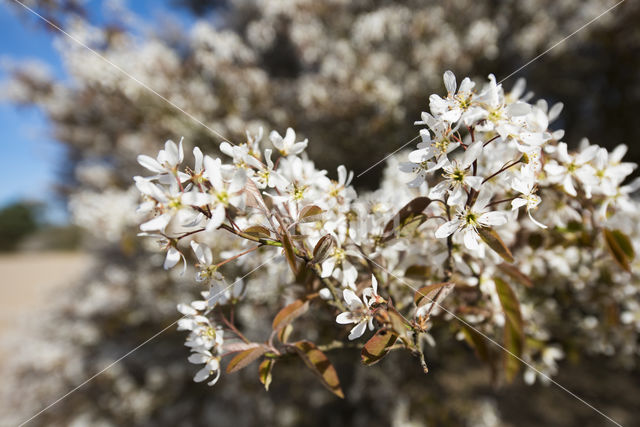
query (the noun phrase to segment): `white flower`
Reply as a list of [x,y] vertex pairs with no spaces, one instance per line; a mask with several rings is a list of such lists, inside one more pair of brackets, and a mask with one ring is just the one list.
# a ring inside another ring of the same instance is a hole
[[201,217],[200,213],[190,207],[206,204],[208,198],[196,191],[189,191],[185,192],[179,189],[177,182],[171,181],[168,187],[156,185],[147,178],[138,177],[134,177],[138,190],[144,195],[151,199],[150,203],[142,205],[140,211],[145,212],[155,210],[161,214],[140,225],[141,231],[158,231],[163,232],[173,223],[172,231],[177,232],[183,232],[194,227]]
[[471,188],[478,192],[483,181],[483,177],[473,175],[470,169],[472,164],[478,157],[482,150],[483,144],[480,140],[468,146],[460,162],[456,160],[450,161],[446,158],[443,167],[445,180],[441,182],[432,189],[429,194],[431,198],[440,199],[444,199],[445,193],[449,190],[449,197],[446,202],[451,206],[456,206],[464,204],[467,194],[466,189]]
[[452,132],[450,124],[440,119],[436,119],[429,113],[423,112],[421,116],[423,120],[415,122],[415,124],[423,124],[427,125],[429,129],[420,129],[420,135],[422,142],[417,145],[418,149],[413,151],[409,154],[409,160],[414,163],[420,164],[435,157],[438,159],[443,155],[445,155],[457,148],[460,144],[452,138]]
[[183,266],[182,275],[186,270],[186,260],[183,254],[179,250],[172,246],[171,245],[168,249],[166,257],[163,266],[167,270],[172,268],[182,259],[183,261]]
[[363,298],[361,299],[350,289],[343,290],[343,295],[348,311],[339,314],[336,318],[336,322],[340,324],[351,324],[356,323],[356,325],[352,328],[348,337],[349,340],[354,340],[362,336],[368,324],[370,330],[374,330],[373,321],[372,307],[380,298],[377,292],[377,288],[378,284],[375,276],[372,276],[372,286],[363,290]]
[[189,356],[188,361],[194,364],[205,364],[205,366],[196,373],[194,377],[194,382],[198,383],[206,380],[213,376],[213,379],[206,384],[212,386],[217,382],[221,375],[220,366],[220,356],[214,356],[210,351],[204,350],[195,352]]
[[183,182],[189,179],[188,175],[176,169],[182,162],[184,158],[183,144],[181,139],[178,146],[171,140],[166,141],[164,150],[160,150],[156,159],[146,155],[140,155],[136,158],[139,164],[158,175],[149,179],[157,179],[166,184],[176,176]]
[[272,154],[272,149],[265,149],[264,154],[266,165],[262,164],[256,160],[258,164],[255,180],[256,186],[260,189],[279,187],[280,188],[285,187],[287,184],[286,180],[274,169],[274,163],[271,158]]
[[420,187],[423,183],[427,182],[427,175],[439,169],[443,166],[446,156],[441,156],[442,161],[438,163],[426,160],[419,163],[409,162],[402,162],[399,166],[400,171],[407,173],[414,173],[416,177],[406,184],[410,187]]
[[230,285],[222,278],[218,281],[212,282],[210,289],[206,293],[206,297],[209,307],[214,307],[219,304],[224,305],[231,301],[236,300],[242,297],[246,290],[244,282],[241,278],[236,277],[235,281]]
[[355,283],[358,273],[356,268],[348,260],[346,256],[361,257],[359,253],[351,250],[345,250],[338,244],[337,244],[329,257],[323,261],[321,267],[322,267],[321,276],[324,278],[332,276],[337,279],[341,280],[343,287],[350,287],[355,289]]
[[207,194],[209,196],[208,203],[210,207],[211,215],[206,226],[207,232],[217,228],[223,223],[226,213],[226,207],[230,204],[237,204],[239,201],[239,193],[243,188],[247,178],[245,172],[241,169],[237,169],[234,174],[231,182],[226,182],[223,178],[221,160],[218,158],[214,159],[209,156],[205,156],[204,161],[205,176],[210,182],[212,187]]
[[492,196],[486,192],[481,192],[473,206],[458,210],[455,216],[455,218],[443,224],[435,231],[435,238],[445,238],[458,231],[462,231],[464,243],[467,248],[471,250],[476,250],[480,247],[479,240],[478,227],[488,227],[506,224],[506,217],[503,212],[489,211],[487,206]]
[[435,94],[430,95],[430,109],[433,114],[450,123],[457,122],[463,113],[468,110],[471,105],[471,101],[473,94],[472,90],[475,85],[468,77],[463,79],[456,94],[457,85],[455,75],[449,70],[444,73],[443,79],[447,92],[447,97],[443,99],[439,96]]
[[627,176],[633,172],[637,165],[630,163],[621,161],[627,150],[627,146],[623,144],[619,145],[610,153],[604,148],[599,148],[593,160],[593,164],[595,171],[590,181],[584,184],[599,193],[610,196],[617,194],[619,185],[624,181]]
[[295,155],[299,154],[306,149],[308,142],[307,138],[306,140],[300,142],[296,142],[296,136],[295,132],[292,128],[288,128],[284,137],[284,138],[275,130],[270,133],[270,139],[275,148],[278,149],[282,156],[287,156],[292,154]]
[[512,210],[516,210],[523,206],[525,206],[530,219],[536,225],[544,229],[548,227],[534,219],[530,211],[540,205],[541,199],[538,195],[534,194],[536,190],[535,185],[535,175],[532,169],[525,165],[521,170],[521,173],[514,176],[511,183],[511,188],[522,194],[511,202]]
[[[594,174],[594,168],[587,163],[593,159],[596,154],[599,147],[596,145],[591,145],[585,144],[586,140],[583,140],[583,149],[578,153],[574,155],[569,155],[566,143],[562,142],[558,143],[556,152],[559,162],[553,160],[546,164],[544,168],[548,175],[549,181],[555,183],[562,183],[565,191],[571,196],[576,197],[577,193],[573,181],[575,176],[583,182],[587,183],[591,182],[591,178]],[[590,197],[589,192],[586,196]]]
[[222,280],[223,276],[217,271],[217,265],[213,264],[213,257],[211,249],[206,245],[193,240],[189,243],[195,254],[198,261],[197,266],[199,270],[196,275],[196,280],[200,282],[210,280]]
[[323,184],[327,185],[325,189],[329,199],[328,204],[330,208],[336,205],[345,205],[357,197],[355,190],[350,185],[353,178],[353,171],[348,172],[344,164],[337,167],[338,175],[338,180],[336,181],[331,180]]
[[178,311],[182,313],[183,317],[178,322],[178,330],[189,330],[190,332],[185,342],[185,346],[189,347],[194,351],[209,350],[207,351],[217,352],[221,349],[223,342],[223,331],[221,327],[213,325],[206,316],[204,316],[201,312],[207,309],[207,301],[193,301],[190,305],[182,304],[178,304]]
[[207,301],[194,301],[189,305],[179,304],[178,309],[184,316],[178,322],[178,330],[189,330],[190,332],[185,342],[185,346],[190,347],[192,352],[188,359],[190,363],[199,364],[205,364],[205,366],[196,373],[194,377],[194,382],[203,382],[213,375],[213,379],[207,384],[211,386],[215,384],[219,378],[220,374],[220,359],[224,342],[223,331],[222,327],[214,327],[206,316],[202,315],[201,311],[206,309],[207,305]]

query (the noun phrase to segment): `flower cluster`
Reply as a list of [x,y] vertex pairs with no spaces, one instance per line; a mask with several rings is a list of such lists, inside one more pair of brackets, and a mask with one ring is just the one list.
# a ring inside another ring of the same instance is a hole
[[[199,148],[193,148],[193,166],[184,167],[183,145],[168,141],[155,159],[142,154],[137,161],[155,175],[134,178],[143,199],[139,211],[148,217],[141,225],[142,234],[158,237],[166,249],[165,269],[195,258],[196,281],[205,284],[204,299],[180,306],[181,328],[189,330],[190,362],[206,364],[196,375],[196,381],[219,377],[221,356],[235,354],[227,369],[230,373],[260,358],[261,381],[268,387],[273,363],[291,354],[299,355],[313,371],[326,361],[322,345],[303,339],[291,341],[292,324],[310,309],[334,312],[337,325],[354,324],[343,344],[364,336],[367,327],[374,332],[362,347],[362,362],[372,365],[393,349],[404,349],[417,356],[426,373],[427,369],[422,342],[436,344],[429,332],[438,322],[459,320],[460,334],[473,346],[487,345],[470,338],[480,329],[485,335],[504,329],[506,347],[529,364],[525,379],[532,382],[538,374],[554,374],[562,354],[535,308],[519,301],[535,279],[554,269],[550,259],[562,248],[566,259],[574,255],[567,247],[592,255],[594,271],[603,271],[610,256],[616,261],[621,275],[630,275],[635,249],[628,235],[637,233],[636,228],[621,231],[618,217],[632,213],[635,203],[630,196],[638,184],[622,185],[636,165],[622,162],[624,145],[611,152],[585,141],[577,153],[569,153],[561,131],[549,128],[563,105],[548,106],[544,101],[531,102],[522,81],[507,93],[491,74],[482,88],[466,77],[457,88],[456,78],[449,70],[443,75],[447,96],[431,95],[429,112],[421,113],[421,143],[397,167],[409,175],[407,185],[392,185],[359,197],[352,186],[353,174],[340,165],[333,180],[304,155],[308,140],[300,141],[293,129],[271,132],[265,144],[262,132],[247,135],[245,144],[222,143],[220,149],[226,160],[204,155]],[[292,273],[285,279],[295,299],[275,314],[272,333],[262,341],[250,342],[233,323],[233,313],[253,291],[226,282],[231,263],[255,257],[260,266],[277,258],[276,264]],[[241,242],[236,252],[214,253],[205,242],[225,239]],[[222,330],[243,343],[222,354]],[[343,391],[318,370],[325,386],[339,396]],[[520,365],[507,362],[505,376],[512,379]],[[590,241],[575,240],[576,229],[590,236]]]

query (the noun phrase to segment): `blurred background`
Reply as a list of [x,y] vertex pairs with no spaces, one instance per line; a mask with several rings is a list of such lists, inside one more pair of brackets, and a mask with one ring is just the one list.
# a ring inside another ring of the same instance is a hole
[[[187,153],[195,143],[206,152],[215,152],[222,139],[13,1],[0,2],[0,124],[2,129],[0,181],[0,360],[3,378],[0,388],[0,425],[17,425],[177,318],[175,304],[193,296],[190,280],[162,272],[159,258],[136,237],[136,191],[131,189],[132,176],[142,173],[135,160],[138,153],[155,154],[167,139],[185,139]],[[491,72],[501,80],[616,3],[608,0],[400,1],[350,0],[184,0],[140,1],[24,0],[24,4],[235,143],[243,141],[245,130],[295,128],[300,136],[309,138],[310,158],[332,174],[340,163],[359,174],[418,134],[413,122],[427,106],[429,93],[443,93],[442,75],[445,70],[482,80]],[[397,354],[375,368],[356,367],[346,349],[336,362],[348,399],[339,402],[295,374],[298,367],[283,368],[268,395],[249,373],[226,377],[213,389],[193,384],[180,333],[170,330],[32,421],[32,425],[418,425],[602,425],[604,419],[557,388],[540,384],[494,387],[485,368],[446,335],[437,340],[458,350],[433,360],[428,378]],[[536,96],[565,106],[557,127],[567,130],[564,140],[575,146],[583,137],[608,148],[627,143],[629,161],[640,161],[639,129],[635,116],[640,109],[640,2],[628,0],[502,83],[509,89],[522,76]],[[562,362],[558,381],[613,417],[631,423],[639,416],[637,356],[607,350],[582,354],[579,347]],[[353,181],[359,191],[376,189],[384,169],[382,164]]]

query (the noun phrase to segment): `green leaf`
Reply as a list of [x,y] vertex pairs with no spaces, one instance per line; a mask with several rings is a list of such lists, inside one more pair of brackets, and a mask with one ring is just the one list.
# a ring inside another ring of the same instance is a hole
[[327,389],[340,398],[344,398],[344,396],[336,370],[323,352],[316,348],[314,344],[308,341],[300,341],[294,344],[294,348],[308,368],[317,375],[322,383]]
[[272,326],[273,330],[276,331],[286,326],[298,317],[304,314],[308,309],[309,305],[308,301],[297,300],[292,303],[286,306],[278,312],[273,321]]
[[477,231],[482,239],[488,246],[502,257],[506,262],[511,263],[515,262],[513,256],[511,252],[506,246],[500,237],[494,229],[490,227],[478,227]]
[[494,280],[499,299],[502,306],[505,317],[504,336],[504,346],[510,353],[506,354],[505,361],[505,370],[507,381],[511,382],[515,377],[520,368],[520,363],[519,359],[522,355],[524,343],[524,337],[523,322],[519,303],[515,294],[511,288],[506,282],[499,278],[495,277]]
[[630,262],[635,258],[635,252],[628,236],[627,236],[619,230],[613,230],[605,228],[603,229],[603,233],[607,247],[616,262],[625,270],[631,272]]
[[265,386],[265,390],[269,391],[269,387],[272,381],[272,370],[275,363],[275,359],[265,359],[259,366],[259,378],[261,383]]
[[362,350],[361,354],[362,362],[366,365],[372,365],[380,361],[382,358],[388,354],[389,350],[395,343],[398,337],[397,333],[388,329],[380,329],[375,333],[373,337],[369,339]]
[[271,238],[271,235],[269,230],[265,227],[257,225],[249,227],[243,231],[245,232],[243,233],[250,235],[260,238]]
[[298,222],[302,223],[318,221],[321,217],[323,210],[319,207],[315,205],[309,205],[302,208],[299,214]]
[[408,203],[386,224],[380,242],[384,243],[398,236],[402,229],[408,225],[413,231],[427,219],[427,217],[421,214],[428,206],[431,202],[431,199],[424,197],[417,197]]
[[531,279],[526,275],[519,270],[516,266],[506,263],[502,263],[497,266],[500,270],[500,271],[504,273],[512,279],[526,287],[533,287],[533,283]]
[[256,360],[268,351],[268,347],[261,345],[255,347],[241,352],[234,357],[228,364],[226,369],[227,373],[232,373],[242,369],[247,366],[251,363]]

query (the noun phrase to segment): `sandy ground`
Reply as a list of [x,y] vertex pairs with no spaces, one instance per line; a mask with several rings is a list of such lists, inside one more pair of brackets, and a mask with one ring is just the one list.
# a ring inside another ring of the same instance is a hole
[[40,252],[36,253],[24,253],[0,255],[0,335],[15,327],[19,327],[18,321],[20,316],[45,305],[49,296],[57,290],[72,283],[91,267],[92,261],[90,256],[80,253],[58,252]]

